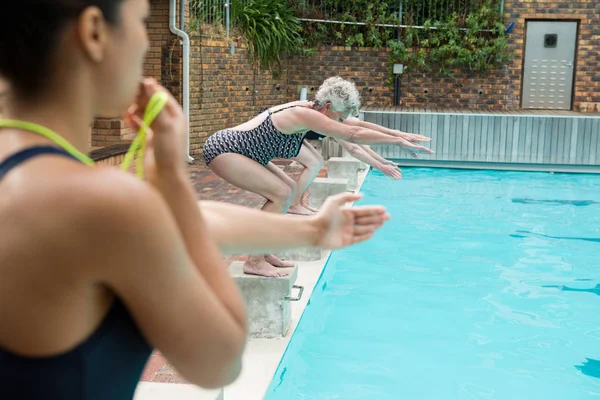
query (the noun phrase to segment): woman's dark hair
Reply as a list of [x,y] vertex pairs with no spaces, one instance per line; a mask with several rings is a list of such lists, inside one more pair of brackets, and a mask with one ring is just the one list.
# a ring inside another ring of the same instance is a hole
[[3,0],[0,9],[0,14],[5,15],[0,25],[0,76],[8,80],[11,89],[17,95],[23,97],[33,97],[37,95],[43,90],[48,78],[52,76],[53,72],[51,68],[57,66],[51,64],[61,62],[53,58],[53,53],[56,48],[58,39],[69,21],[79,16],[82,11],[91,6],[96,6],[102,11],[106,20],[112,24],[118,24],[119,8],[123,0]]

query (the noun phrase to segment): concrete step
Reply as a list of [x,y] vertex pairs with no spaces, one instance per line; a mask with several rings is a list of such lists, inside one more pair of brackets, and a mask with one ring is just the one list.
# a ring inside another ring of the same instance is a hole
[[331,178],[348,179],[348,189],[352,190],[356,189],[358,181],[358,174],[360,167],[360,161],[352,158],[336,157],[328,159],[327,168],[327,177]]
[[289,276],[281,277],[266,277],[244,274],[243,269],[243,262],[235,261],[229,267],[229,271],[239,288],[246,305],[248,317],[248,324],[249,336],[253,338],[275,338],[285,336],[290,326],[291,320],[291,310],[290,297],[298,294],[292,293],[298,273],[298,267],[291,268]]
[[369,165],[353,157],[347,150],[343,148],[342,151],[342,158],[359,161],[360,164],[359,171],[365,171],[368,167],[369,169]]
[[276,256],[281,259],[287,261],[316,261],[322,259],[323,255],[322,249],[318,248],[299,248],[297,249],[282,251],[275,253]]
[[309,189],[309,205],[312,207],[318,208],[322,206],[327,197],[346,192],[348,189],[349,179],[321,178],[316,178],[311,185]]

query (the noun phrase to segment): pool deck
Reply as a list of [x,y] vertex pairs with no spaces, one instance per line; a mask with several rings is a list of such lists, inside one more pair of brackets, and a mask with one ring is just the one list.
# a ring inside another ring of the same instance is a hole
[[[296,284],[305,286],[305,292],[300,301],[292,303],[292,325],[286,337],[274,339],[249,339],[245,353],[242,374],[235,383],[225,388],[223,398],[227,400],[262,400],[274,373],[308,301],[315,285],[327,261],[329,254],[320,260],[312,262],[299,262],[299,272]],[[155,352],[148,361],[135,395],[134,400],[155,400],[162,399],[185,400],[189,399],[200,400],[214,400],[223,394],[218,391],[207,391],[188,384],[184,381],[159,352]],[[196,161],[190,168],[190,177],[197,191],[199,200],[215,200],[257,208],[261,207],[264,201],[260,196],[233,187],[212,173],[203,163]],[[283,160],[274,162],[293,178],[303,169],[295,163]],[[228,256],[224,258],[227,265],[233,261],[245,259],[237,256]],[[361,172],[359,178],[359,189],[367,173]],[[326,167],[319,174],[320,178],[326,176]]]

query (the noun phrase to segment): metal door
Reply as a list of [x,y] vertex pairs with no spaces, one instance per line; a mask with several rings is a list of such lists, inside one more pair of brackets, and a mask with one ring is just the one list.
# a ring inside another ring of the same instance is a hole
[[522,109],[542,109],[571,110],[572,100],[575,55],[577,35],[577,22],[545,21],[528,21],[526,31],[526,44],[523,76]]

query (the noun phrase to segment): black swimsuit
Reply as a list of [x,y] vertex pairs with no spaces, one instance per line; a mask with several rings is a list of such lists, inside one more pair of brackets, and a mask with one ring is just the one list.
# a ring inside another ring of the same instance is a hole
[[[0,400],[131,400],[133,396],[144,367],[152,349],[141,334],[126,308],[119,300],[115,300],[110,310],[96,330],[85,340],[71,349],[58,355],[45,357],[29,357],[17,355],[0,348]],[[0,164],[0,179],[6,175],[11,169],[34,157],[41,155],[51,155],[71,157],[68,153],[54,147],[41,146],[26,149],[11,156]],[[58,319],[57,324],[63,323]]]
[[207,139],[204,145],[203,152],[203,156],[207,165],[217,156],[226,153],[234,153],[243,155],[265,166],[273,159],[278,158],[293,158],[297,156],[301,147],[305,133],[291,134],[285,134],[276,129],[272,121],[272,114],[276,113],[295,106],[289,106],[273,112],[268,111],[268,116],[259,126],[247,131],[241,131],[226,129],[216,132]]

